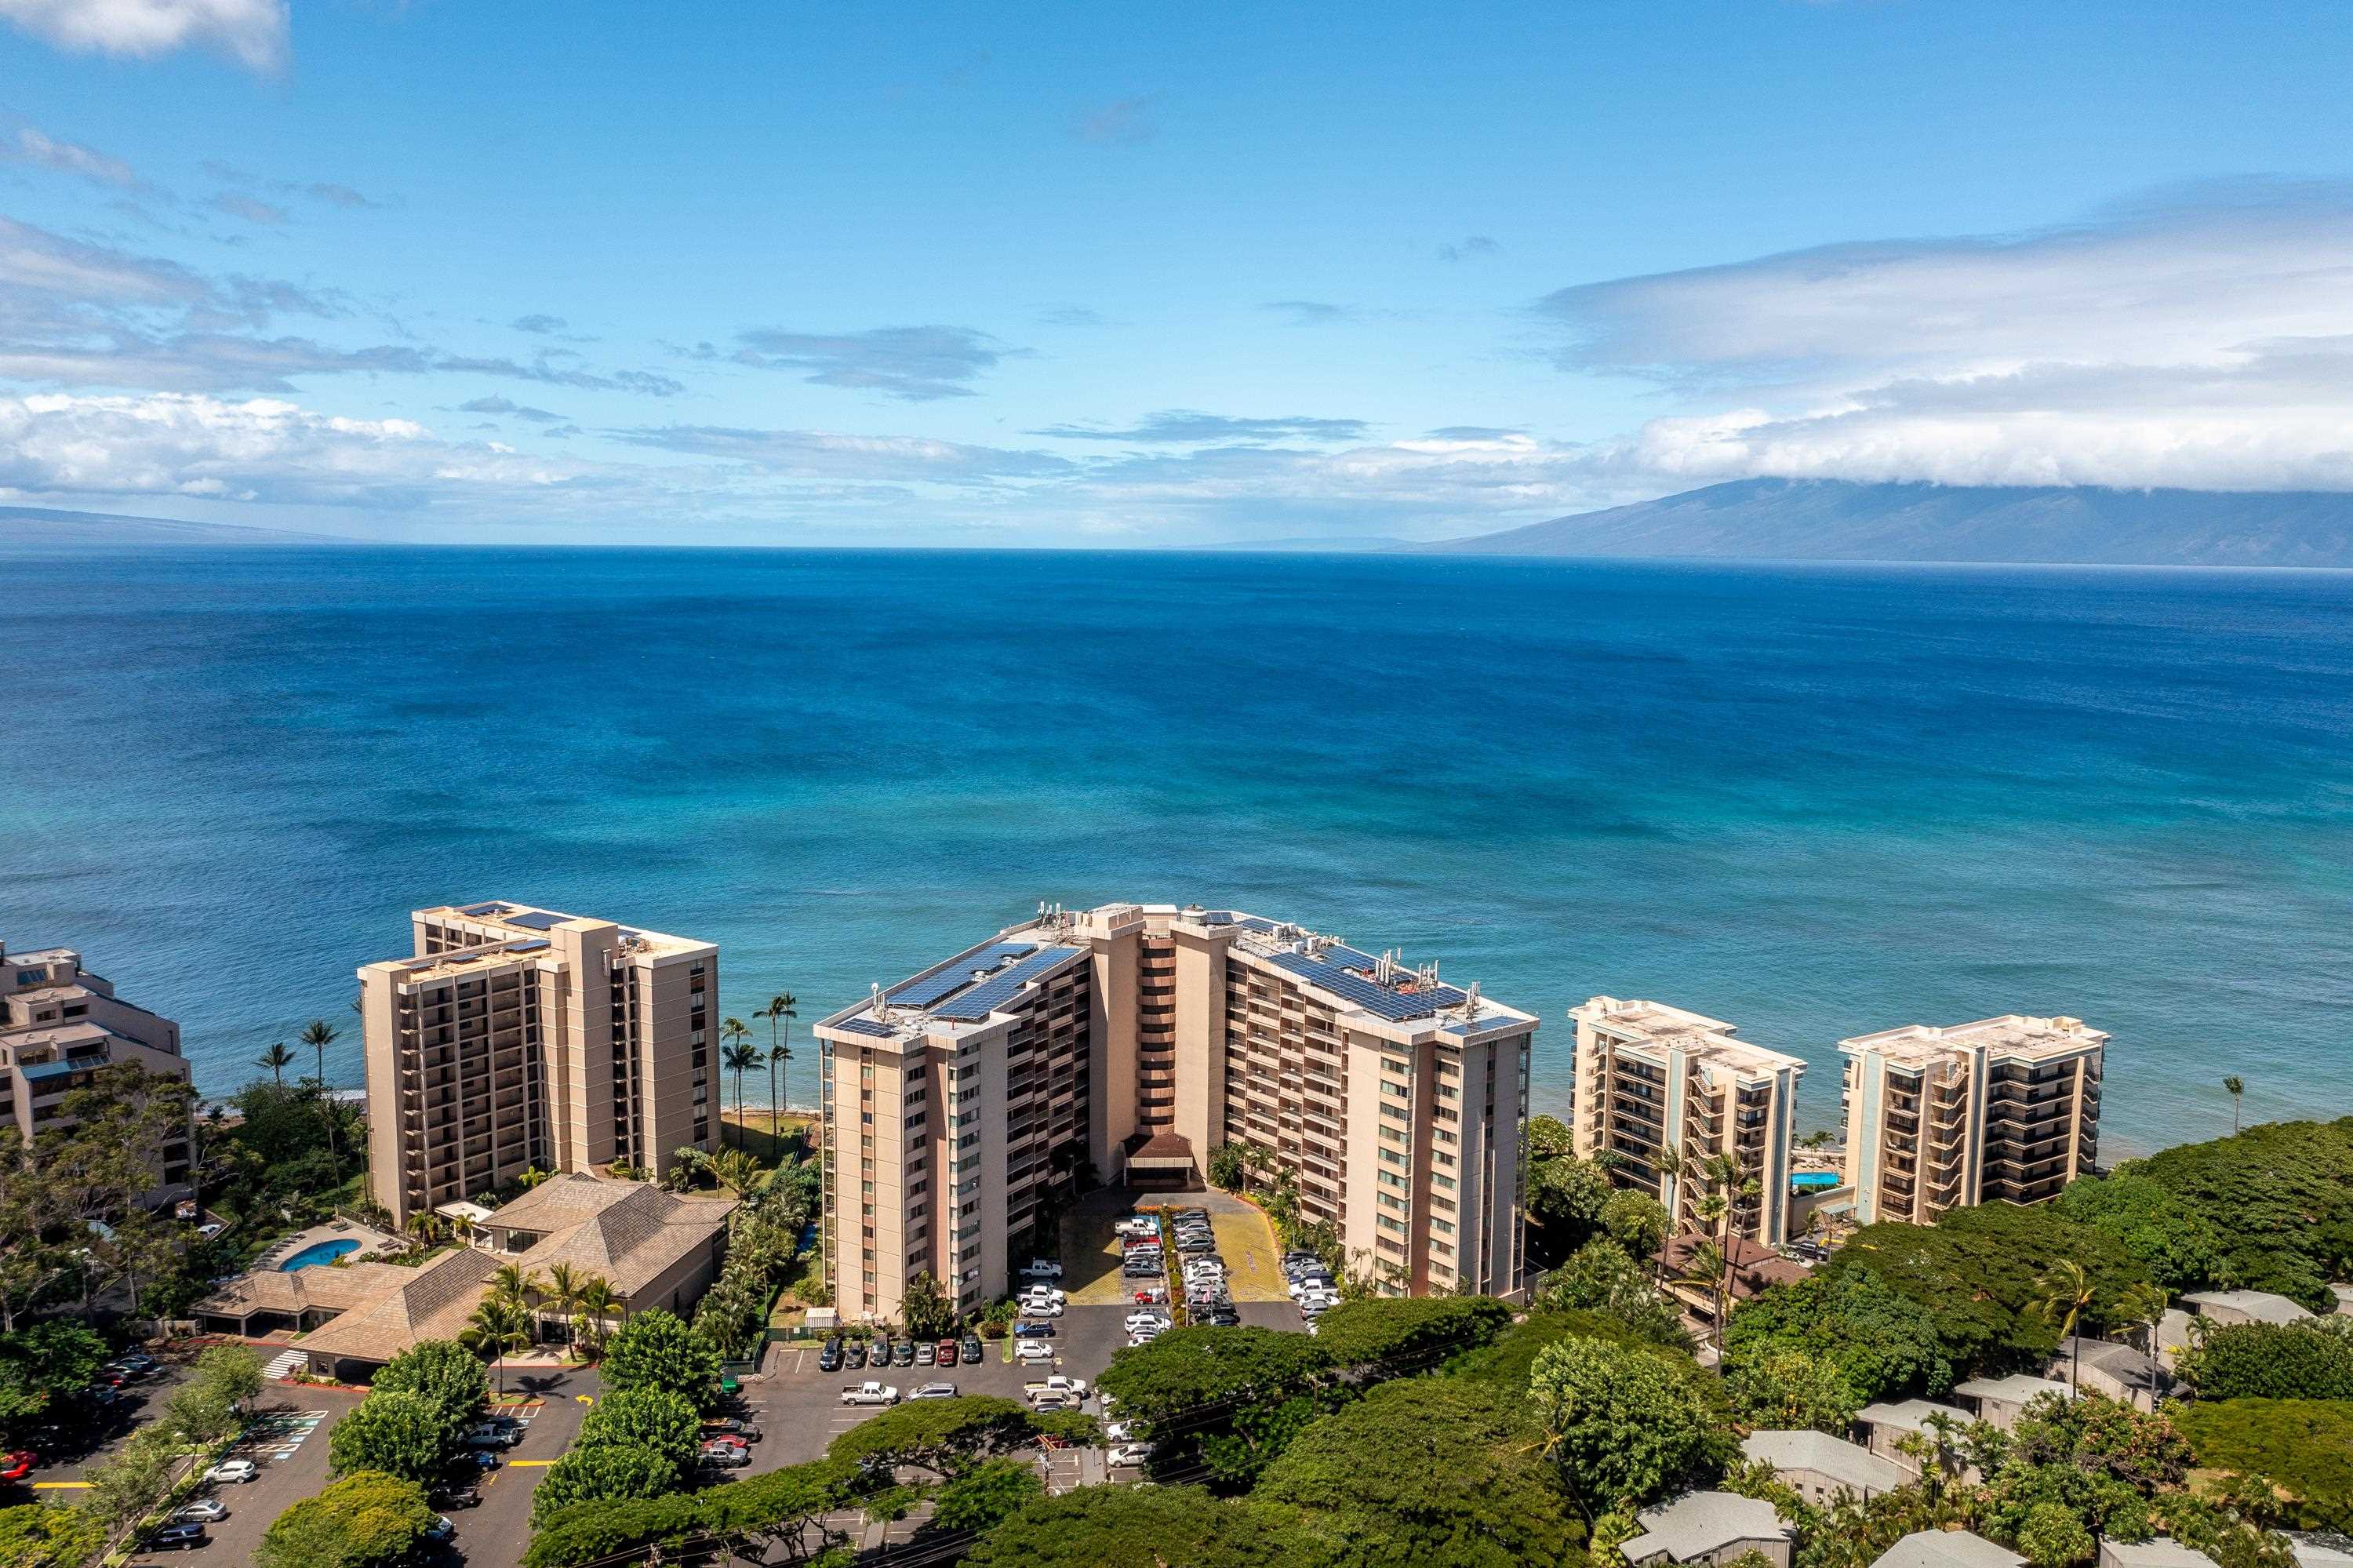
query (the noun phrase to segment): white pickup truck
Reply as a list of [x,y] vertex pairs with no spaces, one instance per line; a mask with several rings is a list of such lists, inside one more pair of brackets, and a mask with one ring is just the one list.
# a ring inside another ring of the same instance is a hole
[[841,1391],[840,1404],[844,1405],[892,1405],[900,1401],[900,1392],[896,1387],[870,1380],[858,1384],[846,1387]]
[[1084,1379],[1056,1373],[1043,1380],[1027,1383],[1024,1386],[1024,1397],[1034,1405],[1048,1402],[1061,1402],[1074,1404],[1084,1398],[1088,1392],[1088,1383]]

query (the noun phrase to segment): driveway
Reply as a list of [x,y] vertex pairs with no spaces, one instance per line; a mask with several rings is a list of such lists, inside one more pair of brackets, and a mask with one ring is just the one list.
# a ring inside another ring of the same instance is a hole
[[531,1497],[548,1468],[570,1448],[589,1409],[602,1391],[598,1373],[594,1369],[563,1370],[511,1369],[505,1373],[506,1395],[494,1408],[527,1424],[522,1443],[502,1452],[501,1466],[482,1474],[477,1485],[482,1501],[480,1507],[448,1513],[456,1531],[455,1551],[470,1563],[504,1565],[519,1563],[529,1542]]

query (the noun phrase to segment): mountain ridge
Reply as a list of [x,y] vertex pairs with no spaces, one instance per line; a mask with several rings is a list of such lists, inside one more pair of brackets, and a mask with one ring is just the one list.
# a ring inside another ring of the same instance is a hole
[[2353,567],[2353,494],[2327,492],[2237,493],[2061,487],[1970,487],[1826,480],[1750,479],[1482,535],[1413,546],[1417,553],[1505,556],[1839,560],[1928,563]]

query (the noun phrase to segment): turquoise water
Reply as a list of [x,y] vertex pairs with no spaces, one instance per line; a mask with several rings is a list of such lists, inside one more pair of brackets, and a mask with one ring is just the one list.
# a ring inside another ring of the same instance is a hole
[[[798,994],[802,1024],[1051,900],[1202,900],[1288,916],[1419,960],[1538,1013],[1537,1099],[1557,1108],[1571,1063],[1564,1010],[1595,991],[1673,1000],[1809,1058],[1805,1120],[1835,1115],[1839,1038],[1913,1021],[1950,1023],[2005,1011],[2075,1012],[2114,1033],[2105,1153],[2229,1128],[2221,1074],[2243,1075],[2249,1118],[2353,1109],[2353,575],[1667,565],[1166,555],[357,549],[186,552],[2,559],[0,938],[76,944],[132,998],[178,1018],[203,1087],[225,1091],[312,1015],[345,1023],[329,1075],[358,1082],[353,969],[405,951],[413,906],[512,896],[719,940],[724,1010],[746,1017],[777,988]],[[793,1064],[794,1097],[812,1097],[813,1052]]]
[[291,1272],[315,1266],[329,1264],[334,1259],[357,1251],[362,1243],[354,1239],[343,1238],[311,1244],[288,1257],[280,1266],[280,1272]]
[[1800,1172],[1793,1174],[1790,1179],[1791,1188],[1799,1191],[1825,1190],[1840,1185],[1841,1178],[1836,1173],[1825,1171],[1816,1172]]

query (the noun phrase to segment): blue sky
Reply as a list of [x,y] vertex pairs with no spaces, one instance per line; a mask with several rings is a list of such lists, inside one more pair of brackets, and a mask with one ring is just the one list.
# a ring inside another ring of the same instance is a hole
[[2063,5],[1895,0],[1388,9],[1197,6],[1154,19],[1109,7],[518,6],[438,0],[0,0],[0,501],[399,537],[818,543],[1152,545],[1310,535],[1454,536],[1756,473],[2003,482],[2353,488],[2353,186],[2352,25],[2335,5]]

